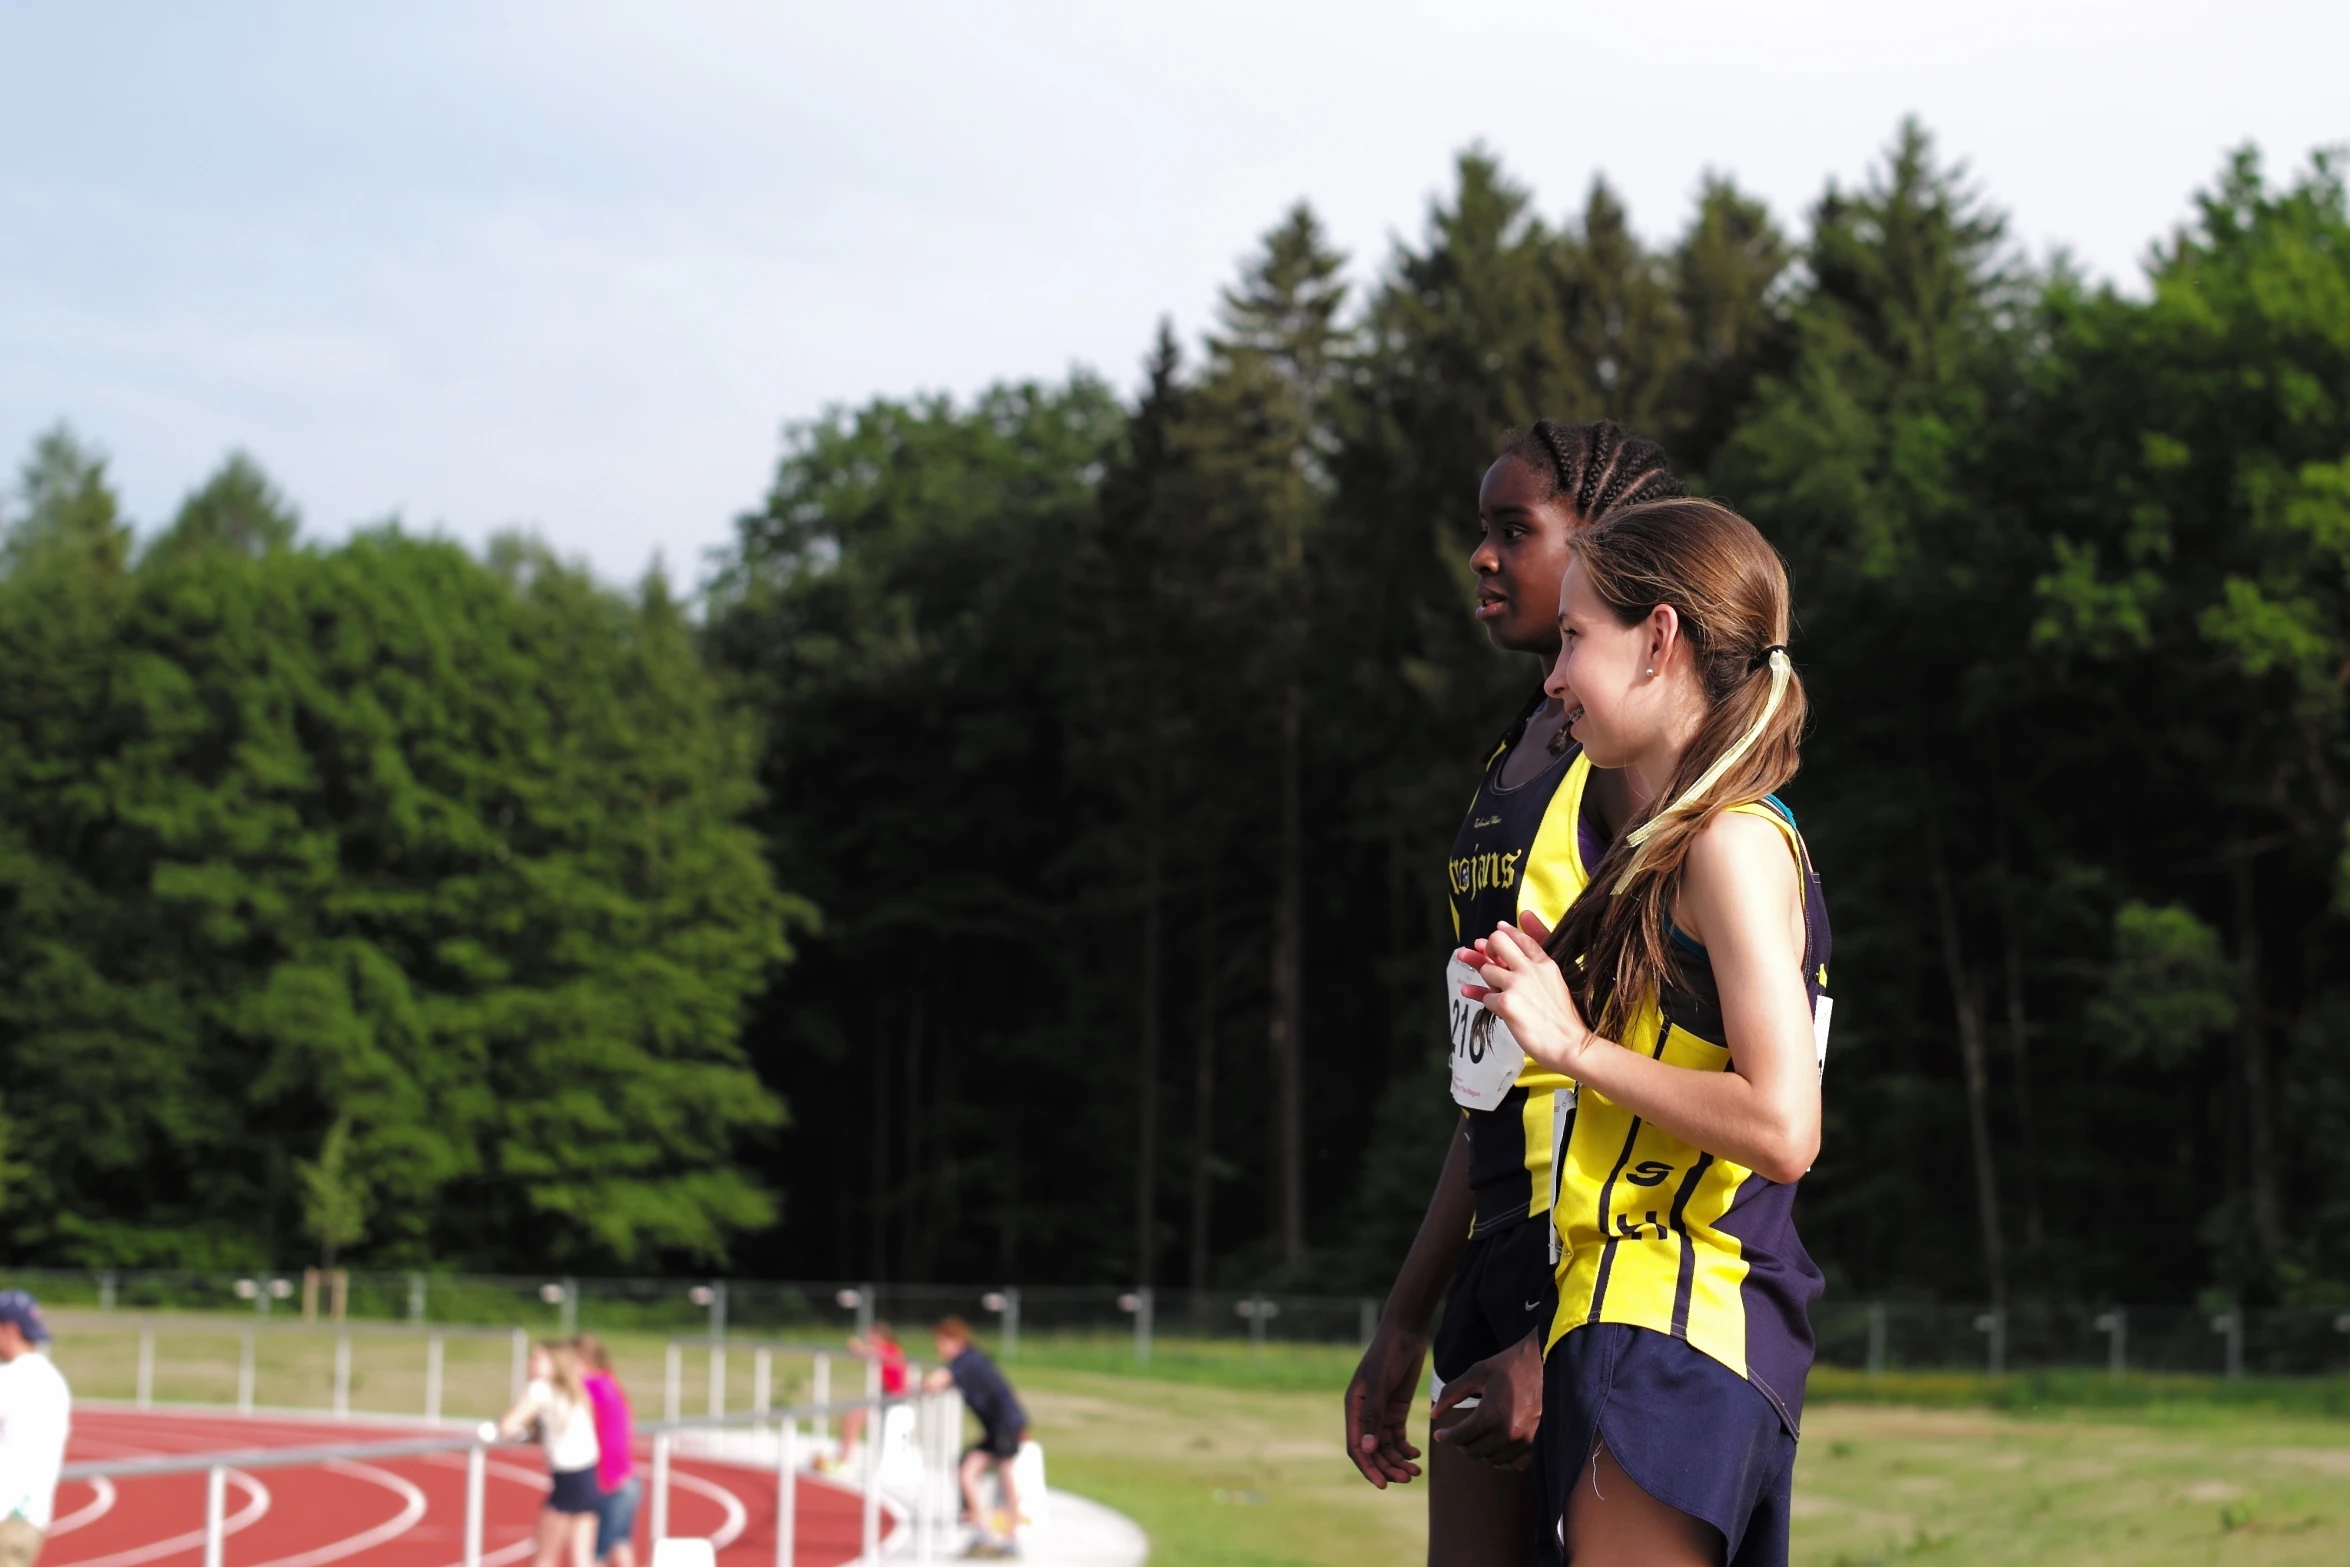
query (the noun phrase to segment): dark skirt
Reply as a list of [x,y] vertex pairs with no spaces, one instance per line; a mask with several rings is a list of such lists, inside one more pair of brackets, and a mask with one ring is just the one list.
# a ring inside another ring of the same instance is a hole
[[1727,1567],[1786,1567],[1796,1441],[1769,1400],[1746,1380],[1681,1339],[1626,1324],[1600,1323],[1574,1328],[1552,1348],[1545,1362],[1544,1410],[1534,1455],[1542,1523],[1536,1534],[1545,1567],[1564,1564],[1563,1517],[1574,1485],[1587,1483],[1595,1447],[1602,1441],[1626,1474],[1649,1495],[1712,1526],[1723,1536]]
[[599,1514],[602,1509],[602,1494],[598,1484],[596,1467],[591,1466],[583,1469],[551,1472],[549,1496],[545,1505],[550,1510],[565,1514]]

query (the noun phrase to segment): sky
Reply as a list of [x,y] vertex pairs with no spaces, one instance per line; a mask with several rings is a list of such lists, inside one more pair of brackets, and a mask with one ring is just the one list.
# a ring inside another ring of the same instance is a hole
[[2062,245],[2093,275],[2133,285],[2150,242],[2186,220],[2230,148],[2256,142],[2277,177],[2350,137],[2350,5],[2279,0],[1975,0],[1963,6],[1844,0],[1400,3],[712,3],[92,4],[0,4],[0,455],[10,476],[34,435],[62,420],[104,450],[133,519],[152,529],[234,448],[249,451],[296,501],[314,538],[388,518],[471,541],[521,526],[620,583],[658,559],[689,585],[768,485],[786,427],[837,404],[1091,368],[1128,387],[1160,317],[1195,337],[1254,239],[1303,196],[1368,281],[1449,188],[1456,154],[1481,143],[1560,220],[1603,174],[1654,240],[1676,233],[1706,172],[1727,173],[1794,229],[1829,182],[1859,183],[1910,113],[1968,168],[2033,256]]

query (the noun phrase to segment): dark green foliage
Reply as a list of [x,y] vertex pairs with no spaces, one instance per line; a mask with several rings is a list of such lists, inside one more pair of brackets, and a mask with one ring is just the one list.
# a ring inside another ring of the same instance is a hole
[[780,1125],[781,1108],[744,1069],[735,1037],[744,1001],[783,955],[784,902],[739,818],[751,803],[749,734],[721,714],[686,625],[656,582],[631,606],[520,541],[501,545],[488,565],[453,547],[379,530],[331,550],[289,548],[290,519],[240,460],[197,496],[139,571],[56,560],[35,534],[0,587],[0,653],[19,676],[0,699],[0,940],[12,981],[0,998],[0,1043],[27,1174],[3,1216],[16,1245],[63,1260],[243,1265],[303,1255],[304,1170],[334,1164],[342,1245],[363,1209],[371,1259],[589,1265],[723,1257],[731,1236],[773,1220],[774,1200],[735,1165],[739,1145]]

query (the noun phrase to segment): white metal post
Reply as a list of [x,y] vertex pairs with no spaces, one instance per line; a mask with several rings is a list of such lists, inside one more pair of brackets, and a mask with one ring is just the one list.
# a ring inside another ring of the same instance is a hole
[[142,1328],[138,1340],[135,1397],[137,1407],[144,1409],[152,1405],[155,1346],[155,1336],[153,1328]]
[[256,1365],[256,1346],[254,1334],[245,1331],[240,1337],[240,1348],[237,1390],[237,1406],[240,1414],[251,1414],[254,1407]]
[[775,1567],[793,1567],[796,1547],[796,1423],[788,1418],[781,1425],[777,1479],[777,1516],[775,1542]]
[[466,1499],[462,1567],[481,1567],[485,1505],[487,1447],[477,1442],[469,1448],[467,1459]]
[[334,1416],[339,1419],[348,1417],[350,1406],[350,1389],[352,1369],[352,1348],[350,1334],[344,1333],[336,1335],[332,1405]]
[[664,1418],[673,1423],[681,1418],[683,1365],[682,1345],[674,1339],[666,1345],[665,1374]]
[[707,1412],[713,1418],[723,1416],[726,1408],[726,1352],[723,1343],[714,1341],[709,1348]]
[[668,1536],[671,1451],[672,1437],[667,1431],[655,1435],[652,1453],[652,1483],[650,1537],[655,1547]]
[[207,1470],[206,1495],[206,1512],[203,1547],[203,1567],[223,1567],[225,1532],[227,1469],[215,1464]]
[[826,1407],[830,1401],[830,1373],[831,1357],[823,1352],[813,1357],[812,1380],[812,1399],[817,1407],[813,1425],[813,1434],[820,1448],[829,1438],[829,1413]]
[[437,1332],[428,1334],[425,1377],[425,1419],[429,1422],[437,1422],[442,1418],[443,1390],[445,1370],[445,1348],[443,1335]]
[[772,1408],[772,1350],[763,1346],[754,1350],[753,1365],[753,1409],[755,1414],[764,1415]]
[[[861,1562],[878,1563],[881,1537],[879,1475],[880,1439],[884,1409],[877,1397],[867,1407],[867,1419],[863,1443]],[[877,1376],[878,1366],[868,1361],[869,1371]]]
[[512,1333],[512,1358],[510,1380],[510,1402],[519,1403],[526,1385],[529,1354],[529,1338],[526,1330],[517,1328]]

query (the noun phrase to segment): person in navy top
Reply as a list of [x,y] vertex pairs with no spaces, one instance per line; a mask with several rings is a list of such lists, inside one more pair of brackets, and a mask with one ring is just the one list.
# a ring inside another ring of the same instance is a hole
[[[925,1377],[925,1386],[935,1392],[952,1383],[982,1428],[981,1440],[963,1454],[959,1472],[967,1521],[981,1532],[983,1546],[1008,1555],[1021,1513],[1014,1471],[1015,1462],[1027,1435],[1028,1419],[1004,1374],[973,1341],[970,1327],[960,1318],[948,1317],[934,1328],[935,1349],[942,1366]],[[996,1471],[1008,1523],[1000,1539],[991,1531],[979,1491],[980,1478],[991,1465]]]

